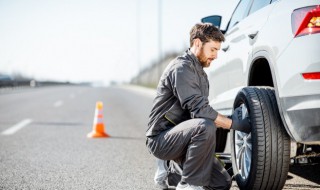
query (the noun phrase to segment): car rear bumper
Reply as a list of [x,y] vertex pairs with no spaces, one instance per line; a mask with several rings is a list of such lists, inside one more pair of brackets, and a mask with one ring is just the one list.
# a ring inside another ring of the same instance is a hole
[[293,139],[298,142],[301,142],[313,144],[320,144],[320,93],[315,95],[311,95],[299,96],[292,97],[280,98],[280,102],[282,106],[283,110],[283,116],[290,134]]
[[281,113],[288,132],[295,141],[299,142],[308,143],[306,142],[320,144],[320,79],[310,80],[305,79],[302,74],[305,73],[320,72],[320,58],[319,49],[320,33],[311,35],[295,38],[290,43],[287,47],[277,59],[275,66],[275,70],[277,78],[276,84],[277,82],[276,88],[278,92],[280,112]]

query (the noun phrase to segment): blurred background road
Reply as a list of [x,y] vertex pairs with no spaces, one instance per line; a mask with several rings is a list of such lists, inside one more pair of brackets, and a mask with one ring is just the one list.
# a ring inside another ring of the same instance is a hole
[[[0,94],[0,133],[24,121],[29,121],[25,126],[11,135],[0,134],[0,189],[153,189],[153,184],[152,178],[154,170],[154,163],[145,146],[145,138],[144,134],[149,110],[152,102],[151,98],[123,88],[99,88],[67,86],[33,89],[22,89]],[[92,129],[96,100],[104,102],[104,119],[106,130],[112,137],[107,139],[88,139],[86,136]]]
[[[24,88],[12,90],[0,90],[0,189],[108,189],[113,190],[124,189],[155,189],[153,182],[153,177],[155,170],[155,161],[145,147],[145,131],[155,90],[132,86],[116,86],[104,88],[95,88],[88,86],[56,86],[54,87]],[[297,165],[291,167],[285,189],[320,189],[319,164],[313,165]],[[92,129],[96,101],[102,101],[104,105],[103,116],[106,131],[112,138],[92,139],[85,137]],[[19,127],[9,135],[4,132],[14,127]],[[231,189],[238,189],[234,182]]]

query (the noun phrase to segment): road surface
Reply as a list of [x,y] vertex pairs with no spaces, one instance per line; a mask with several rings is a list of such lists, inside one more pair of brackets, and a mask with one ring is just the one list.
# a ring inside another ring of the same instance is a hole
[[[148,190],[155,189],[153,182],[153,177],[155,169],[155,160],[148,152],[145,146],[145,131],[154,94],[153,90],[129,86],[119,86],[103,88],[97,88],[85,86],[58,86],[54,87],[25,88],[13,90],[0,90],[0,189],[108,189],[113,190],[144,189]],[[320,189],[319,165],[292,166],[284,189]],[[106,131],[112,138],[93,139],[87,138],[87,134],[92,130],[96,101],[102,101],[104,105],[103,116]],[[231,189],[238,189],[234,181]]]

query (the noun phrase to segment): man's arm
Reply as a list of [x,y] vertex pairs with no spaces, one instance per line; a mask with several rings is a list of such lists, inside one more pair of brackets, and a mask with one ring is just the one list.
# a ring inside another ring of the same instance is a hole
[[209,105],[208,97],[203,95],[200,86],[202,85],[199,80],[198,76],[195,70],[191,65],[191,63],[185,62],[177,65],[172,75],[171,81],[174,95],[178,98],[182,108],[190,111],[190,118],[206,118],[214,120],[216,119],[218,113]]
[[233,119],[230,119],[218,113],[218,115],[216,119],[214,121],[215,125],[218,127],[226,129],[231,129],[247,133],[250,133],[251,131],[251,126],[249,121],[247,117],[243,119],[241,119],[237,116],[241,115],[241,107],[239,107],[235,109],[234,112],[231,117]]
[[227,117],[224,116],[218,113],[218,115],[216,119],[214,121],[215,125],[218,127],[226,129],[230,129],[232,124],[232,120]]

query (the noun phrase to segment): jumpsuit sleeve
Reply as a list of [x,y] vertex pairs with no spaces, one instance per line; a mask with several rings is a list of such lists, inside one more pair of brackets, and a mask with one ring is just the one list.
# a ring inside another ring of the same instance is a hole
[[172,79],[171,81],[174,95],[179,99],[182,108],[190,111],[191,118],[207,118],[215,120],[218,114],[218,112],[212,108],[209,104],[208,98],[202,94],[200,81],[198,76],[194,68],[191,68],[190,64],[179,64],[175,69],[172,75]]

